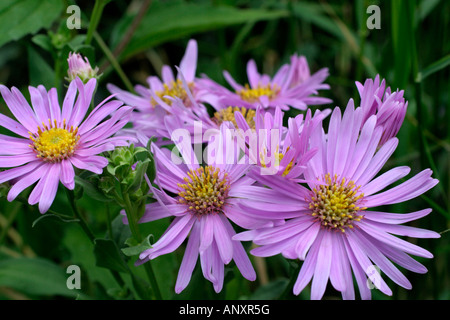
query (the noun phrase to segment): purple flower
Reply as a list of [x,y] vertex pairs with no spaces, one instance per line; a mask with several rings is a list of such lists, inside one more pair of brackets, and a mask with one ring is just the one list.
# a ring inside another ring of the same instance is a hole
[[272,78],[266,74],[259,74],[255,61],[251,59],[247,64],[247,75],[249,83],[244,85],[238,84],[228,72],[224,70],[224,77],[235,92],[230,91],[224,87],[211,80],[206,78],[199,80],[199,86],[204,90],[209,92],[209,95],[205,94],[203,99],[218,109],[217,105],[234,106],[256,109],[259,105],[265,109],[279,107],[283,110],[287,110],[291,107],[302,110],[306,110],[309,105],[318,105],[330,103],[331,99],[317,97],[318,90],[329,89],[329,85],[322,83],[328,77],[328,71],[325,67],[311,76],[308,65],[305,58],[293,55],[289,64],[283,65]]
[[[187,244],[175,287],[175,292],[179,293],[185,289],[189,282],[199,256],[203,276],[212,283],[216,292],[220,292],[223,286],[224,274],[224,267],[233,260],[243,276],[250,281],[255,280],[256,274],[242,244],[238,241],[231,241],[235,233],[232,222],[244,228],[255,228],[273,225],[279,207],[278,192],[254,185],[254,180],[245,176],[251,166],[239,159],[239,152],[231,154],[229,147],[236,147],[233,140],[228,140],[226,130],[228,125],[224,124],[220,127],[222,140],[216,140],[208,145],[210,154],[208,163],[201,167],[201,158],[196,156],[188,139],[175,139],[174,141],[184,161],[176,165],[169,149],[153,145],[157,174],[155,182],[159,186],[159,190],[151,187],[157,202],[147,205],[147,211],[139,222],[143,223],[167,217],[174,217],[173,221],[158,241],[140,254],[137,264],[142,264],[161,255],[173,252],[188,238]],[[255,208],[264,205],[264,209]],[[168,196],[169,192],[175,196]]]
[[[187,107],[192,106],[191,100],[179,75],[175,76],[170,66],[164,65],[162,68],[162,80],[155,76],[151,76],[147,78],[148,87],[140,85],[135,86],[136,94],[123,90],[112,84],[108,84],[107,87],[110,92],[117,95],[117,98],[121,100],[128,105],[135,107],[135,111],[132,116],[133,130],[136,134],[138,139],[145,145],[149,138],[153,137],[162,138],[170,138],[164,124],[165,115],[177,113],[172,107],[174,98],[181,100],[182,104]],[[185,53],[180,63],[180,71],[185,77],[186,84],[194,98],[195,101],[200,101],[200,93],[197,87],[195,75],[196,71],[198,50],[196,41],[192,39],[188,43]]]
[[59,182],[69,189],[74,189],[75,168],[86,170],[99,174],[109,161],[100,155],[102,152],[112,150],[117,146],[128,145],[127,138],[113,135],[125,125],[128,121],[132,108],[127,106],[122,106],[122,102],[106,99],[102,102],[85,118],[89,108],[96,85],[96,79],[91,79],[84,85],[80,79],[76,78],[69,86],[61,109],[55,87],[47,92],[43,86],[29,87],[32,108],[18,89],[14,87],[10,90],[1,84],[0,91],[9,109],[17,121],[0,113],[0,125],[19,137],[0,135],[2,146],[0,153],[0,168],[10,168],[0,172],[0,183],[10,181],[14,184],[9,191],[7,199],[12,202],[23,190],[37,182],[29,197],[29,203],[33,205],[39,202],[39,211],[44,214],[50,207],[56,195]]
[[386,85],[384,78],[380,84],[380,78],[378,74],[374,79],[367,79],[364,84],[364,85],[359,82],[356,83],[361,99],[360,105],[363,111],[363,120],[360,127],[362,127],[369,117],[373,115],[377,115],[377,126],[383,127],[383,134],[379,144],[382,145],[387,142],[390,138],[395,137],[399,131],[404,120],[406,114],[408,103],[403,97],[404,93],[404,90],[392,92],[390,86],[385,89]]
[[439,238],[439,233],[401,224],[426,216],[432,209],[427,209],[405,214],[382,212],[377,208],[372,211],[367,209],[408,201],[426,192],[439,182],[431,177],[431,170],[426,169],[397,186],[386,189],[391,184],[406,176],[410,171],[409,167],[395,167],[376,177],[396,148],[399,140],[393,137],[378,149],[384,128],[377,126],[377,116],[370,116],[360,130],[360,125],[364,110],[360,107],[355,110],[351,99],[342,117],[339,107],[332,112],[327,134],[319,127],[311,134],[311,147],[319,150],[308,164],[304,174],[306,185],[297,184],[278,176],[252,176],[261,183],[284,194],[280,201],[295,202],[301,207],[294,215],[292,211],[283,213],[284,208],[280,204],[280,217],[289,217],[283,225],[247,231],[235,236],[235,240],[253,240],[258,247],[250,252],[257,256],[271,256],[281,253],[287,258],[304,260],[293,290],[294,294],[299,294],[311,280],[311,299],[322,299],[329,279],[334,288],[342,293],[343,299],[355,299],[353,280],[354,275],[362,299],[370,299],[371,295],[368,279],[385,294],[392,295],[391,290],[375,268],[378,268],[395,283],[410,290],[411,284],[394,264],[416,273],[426,273],[426,268],[409,255],[432,258],[431,252],[394,235],[421,238]]

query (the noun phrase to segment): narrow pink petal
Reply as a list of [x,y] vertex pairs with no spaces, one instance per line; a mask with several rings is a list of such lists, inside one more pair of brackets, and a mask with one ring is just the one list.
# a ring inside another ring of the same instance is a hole
[[16,167],[12,169],[5,170],[0,172],[0,184],[11,180],[27,174],[35,169],[43,163],[40,161],[33,161],[23,166],[17,167]]
[[213,221],[214,238],[217,245],[218,250],[223,263],[228,264],[232,260],[233,256],[233,247],[232,243],[231,236],[227,231],[222,221],[218,215],[209,215],[212,217]]
[[[34,205],[38,203],[42,193],[47,178],[52,168],[52,164],[47,163],[43,166],[39,176],[40,176],[39,180],[35,187],[33,189],[29,196],[28,201],[30,205]],[[31,179],[26,182],[31,182]]]
[[10,92],[4,85],[0,85],[0,92],[4,99],[7,105],[11,112],[18,121],[29,131],[34,133],[38,131],[37,130],[38,123],[36,119],[35,115],[32,110],[28,103],[22,105],[17,99],[15,93],[22,98],[25,99],[21,93],[17,89],[13,87]]
[[236,82],[230,74],[226,71],[223,72],[224,77],[228,83],[235,91],[239,91],[243,89],[244,87]]
[[186,288],[189,283],[198,258],[199,252],[200,233],[199,228],[199,223],[193,225],[181,264],[179,270],[175,286],[175,291],[177,294],[181,292]]
[[433,211],[430,209],[426,209],[418,211],[411,213],[391,213],[371,211],[364,211],[364,217],[370,220],[384,223],[393,224],[400,224],[416,220],[421,218],[427,215]]
[[159,202],[155,202],[146,205],[146,210],[144,214],[139,221],[139,223],[143,223],[158,220],[164,218],[173,216],[177,216],[186,212],[186,208],[178,204],[169,204],[162,206]]
[[342,240],[348,256],[351,268],[353,271],[354,276],[359,289],[360,295],[362,300],[371,300],[371,291],[368,285],[368,280],[366,276],[365,272],[356,258],[352,250],[351,246],[346,238],[343,238]]
[[352,282],[347,282],[348,279],[345,278],[344,271],[344,266],[348,258],[342,243],[341,240],[342,235],[334,232],[330,234],[332,243],[332,253],[330,258],[331,262],[330,277],[330,281],[335,289],[342,292],[346,290],[349,285],[353,286]]
[[[36,162],[20,168],[26,168],[25,173],[11,188],[8,194],[7,199],[8,201],[12,201],[24,190],[43,177],[47,173],[48,167],[47,165],[40,162]],[[31,172],[27,172],[29,168],[28,166],[31,166],[35,168]],[[37,167],[33,166],[37,164]]]
[[411,289],[412,286],[408,279],[385,257],[361,231],[355,230],[358,235],[359,244],[371,260],[391,279],[396,283],[401,286],[407,289]]
[[355,184],[360,185],[364,185],[368,183],[383,167],[390,157],[394,152],[398,145],[398,138],[392,138],[386,142],[378,151],[372,159],[360,177],[354,176],[353,177]]
[[180,63],[180,69],[187,81],[190,82],[194,81],[197,65],[197,57],[198,53],[197,42],[192,39],[188,42],[187,46],[186,51]]
[[65,121],[69,121],[71,117],[74,103],[77,92],[77,88],[76,83],[75,81],[71,81],[68,88],[63,102],[61,118],[67,120]]
[[403,202],[414,198],[424,193],[434,187],[439,181],[436,179],[431,178],[432,171],[427,168],[408,180],[397,186],[380,193],[366,197],[365,200],[365,206],[372,207],[397,203]]
[[[249,258],[245,249],[240,241],[232,241],[233,249],[233,259],[237,267],[243,276],[245,278],[250,281],[256,280],[256,273]],[[231,238],[235,235],[235,232],[232,225],[224,215],[221,215],[220,217]]]
[[304,260],[306,257],[307,253],[310,249],[319,234],[320,230],[320,223],[314,223],[306,230],[299,236],[297,242],[295,246],[295,250],[297,254],[299,259]]
[[0,113],[0,126],[4,127],[5,128],[14,133],[23,137],[29,138],[30,135],[28,130],[20,123]]
[[318,250],[316,268],[315,266],[313,281],[312,279],[311,294],[311,300],[318,300],[322,298],[325,291],[328,280],[330,273],[332,259],[333,245],[331,236],[330,232],[323,232],[323,237],[320,244],[320,248]]
[[74,178],[75,176],[75,172],[70,160],[65,159],[61,161],[61,173],[60,180],[63,185],[70,190],[73,190],[75,186],[75,182]]
[[353,99],[350,99],[346,107],[343,115],[341,124],[336,143],[336,150],[333,169],[333,173],[341,176],[346,164],[347,160],[349,154],[350,144],[353,138],[352,134],[354,134],[353,127],[360,124],[355,124],[355,119],[354,114],[355,112]]
[[58,124],[62,122],[61,115],[61,108],[58,101],[58,96],[56,88],[53,88],[49,90],[48,95],[48,100],[51,117],[52,120],[56,120]]
[[169,227],[157,242],[153,244],[152,248],[145,251],[140,254],[140,259],[143,259],[148,256],[149,259],[153,259],[159,256],[172,252],[178,248],[186,238],[192,228],[192,226],[196,220],[196,218],[189,215],[183,215],[185,216],[175,218]]
[[362,221],[361,220],[358,224],[359,227],[368,234],[373,237],[384,243],[391,245],[392,247],[417,256],[428,258],[432,258],[434,256],[430,252],[418,246],[401,239],[388,233],[373,225],[373,223]]
[[261,80],[257,68],[255,61],[252,59],[248,61],[247,66],[247,75],[249,82],[251,88],[257,88],[260,83]]
[[318,254],[320,249],[320,243],[322,242],[322,238],[325,232],[321,232],[318,236],[317,240],[313,244],[304,261],[296,281],[293,288],[293,292],[296,296],[302,291],[311,280],[315,272],[316,267],[318,258]]
[[175,80],[174,75],[172,70],[168,65],[164,65],[162,68],[162,72],[161,70],[163,82],[168,85],[169,85]]
[[29,85],[29,90],[31,102],[38,122],[40,123],[44,122],[47,123],[48,119],[51,119],[50,115],[48,114],[47,109],[44,105],[43,101],[44,95],[46,99],[47,97],[47,93],[45,90],[45,94],[41,94],[41,93],[37,88],[30,86]]
[[391,289],[389,288],[378,272],[372,272],[374,267],[373,263],[370,260],[367,255],[362,249],[360,244],[360,240],[357,234],[353,232],[349,232],[347,238],[350,249],[354,255],[360,266],[377,288],[385,294],[390,296],[392,293]]
[[220,249],[218,249],[218,246],[216,241],[214,241],[212,248],[212,260],[211,267],[213,278],[214,278],[213,285],[215,292],[218,293],[222,290],[223,286],[224,276],[224,264],[223,259],[220,254]]
[[200,221],[200,243],[199,252],[201,253],[203,252],[210,247],[213,241],[214,237],[214,221],[211,215],[207,215],[207,216],[201,218]]
[[20,166],[27,163],[38,160],[37,159],[36,154],[34,152],[30,152],[22,155],[4,156],[0,156],[0,168],[10,168]]
[[57,163],[52,165],[48,173],[45,178],[45,184],[42,191],[39,201],[39,211],[44,214],[49,209],[53,202],[55,198],[57,191],[60,179],[61,165]]
[[397,167],[390,170],[384,173],[378,177],[374,179],[368,183],[362,186],[361,190],[366,197],[380,191],[386,187],[404,177],[409,174],[410,168],[406,166],[401,167]]
[[328,137],[326,155],[326,165],[327,171],[331,176],[335,175],[333,169],[335,160],[336,150],[336,145],[339,134],[340,127],[341,121],[341,112],[340,108],[336,107],[333,112],[331,116],[328,131]]

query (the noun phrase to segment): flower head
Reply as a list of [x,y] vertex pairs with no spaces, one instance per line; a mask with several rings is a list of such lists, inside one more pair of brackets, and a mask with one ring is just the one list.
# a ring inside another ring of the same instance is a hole
[[96,78],[98,79],[100,76],[98,73],[99,70],[98,67],[92,68],[87,57],[83,57],[80,53],[74,53],[70,52],[67,60],[68,62],[68,76],[66,79],[70,82],[78,77],[85,83],[91,79]]
[[405,214],[382,212],[373,208],[408,201],[426,192],[439,182],[431,177],[431,170],[427,169],[395,187],[383,190],[411,172],[409,167],[395,167],[376,177],[398,145],[398,138],[392,138],[378,148],[384,129],[377,125],[377,119],[375,115],[368,118],[360,130],[360,125],[364,110],[360,108],[355,109],[351,100],[342,117],[339,107],[332,112],[327,134],[318,127],[312,134],[310,139],[311,147],[318,150],[304,172],[305,185],[277,177],[252,176],[261,183],[283,193],[282,202],[295,201],[303,208],[294,214],[280,210],[280,217],[289,217],[283,225],[247,231],[235,236],[236,240],[253,240],[258,247],[252,250],[252,254],[259,256],[269,256],[281,253],[287,258],[304,260],[293,290],[294,294],[299,294],[312,279],[311,299],[322,299],[329,279],[334,288],[342,293],[344,299],[355,299],[353,275],[358,285],[361,297],[368,300],[371,296],[370,287],[366,285],[369,278],[384,294],[391,295],[392,291],[374,267],[378,268],[397,284],[405,288],[411,288],[411,284],[393,263],[413,272],[424,273],[427,269],[409,255],[431,258],[432,254],[423,248],[399,238],[394,235],[422,238],[439,238],[439,233],[400,224],[426,216],[431,210],[427,209]]
[[403,90],[392,92],[390,87],[386,88],[386,84],[384,78],[380,83],[380,78],[378,74],[374,79],[367,79],[364,84],[364,85],[359,82],[355,82],[361,98],[361,106],[363,114],[363,118],[361,124],[361,128],[371,115],[377,115],[377,126],[383,127],[383,135],[380,141],[380,146],[387,142],[390,138],[395,137],[399,131],[404,120],[407,109],[408,103],[405,99]]
[[287,110],[291,107],[302,110],[306,110],[309,105],[319,105],[331,102],[328,98],[317,97],[318,90],[329,89],[329,85],[322,83],[328,75],[328,70],[325,68],[310,76],[309,68],[305,58],[293,55],[289,64],[283,65],[272,78],[266,74],[261,74],[257,71],[257,67],[254,60],[250,60],[247,64],[247,76],[249,82],[243,85],[237,83],[227,71],[224,71],[224,76],[227,81],[234,91],[230,91],[226,88],[209,79],[203,79],[199,80],[200,87],[211,93],[204,96],[204,100],[214,106],[218,104],[256,109],[259,106],[273,110],[278,106],[283,110]]
[[[196,41],[191,39],[188,43],[185,53],[179,65],[179,74],[175,76],[170,66],[164,65],[161,71],[162,79],[156,76],[151,76],[147,78],[148,88],[141,85],[135,86],[136,94],[123,90],[112,84],[108,84],[107,87],[110,92],[117,95],[117,98],[121,100],[128,105],[135,107],[135,111],[132,115],[133,131],[141,142],[145,145],[149,138],[153,137],[160,138],[170,138],[164,123],[164,119],[166,115],[177,115],[178,109],[173,107],[174,101],[177,100],[177,104],[181,104],[185,107],[192,107],[192,100],[199,102],[201,94],[197,86],[196,79],[197,58],[198,50]],[[180,76],[181,72],[185,79],[185,85]],[[192,94],[192,98],[188,95]]]
[[127,137],[113,136],[128,122],[132,107],[122,106],[122,102],[106,99],[102,102],[86,117],[96,84],[96,79],[91,79],[85,84],[77,77],[69,86],[62,107],[59,104],[56,89],[52,89],[47,92],[43,86],[29,87],[32,108],[22,94],[14,87],[10,90],[4,86],[0,86],[0,91],[9,109],[17,121],[0,113],[0,125],[19,137],[1,135],[0,140],[3,146],[0,152],[0,167],[9,169],[0,172],[0,183],[11,181],[13,185],[8,194],[7,199],[12,202],[23,190],[37,182],[29,197],[29,204],[39,203],[39,209],[42,214],[49,209],[55,197],[60,181],[67,189],[74,189],[75,168],[84,169],[99,174],[108,163],[107,159],[101,156],[102,152],[112,150],[117,146],[128,145]]
[[233,260],[244,277],[249,280],[255,280],[256,274],[242,244],[238,241],[231,241],[235,233],[232,223],[248,228],[274,225],[280,204],[278,200],[278,193],[254,184],[254,180],[245,176],[251,166],[240,159],[237,152],[232,156],[227,151],[230,145],[235,148],[235,144],[226,133],[227,123],[220,126],[222,140],[209,144],[210,156],[205,164],[201,166],[201,159],[196,156],[189,141],[182,139],[173,139],[184,161],[178,164],[174,163],[169,150],[153,146],[157,170],[155,182],[159,188],[151,188],[158,202],[148,204],[146,212],[140,221],[142,223],[172,216],[176,217],[161,238],[140,254],[138,264],[144,263],[161,255],[173,252],[188,238],[187,244],[174,290],[179,293],[185,289],[189,282],[198,258],[205,278],[212,282],[216,292],[222,291],[224,276],[224,267]]

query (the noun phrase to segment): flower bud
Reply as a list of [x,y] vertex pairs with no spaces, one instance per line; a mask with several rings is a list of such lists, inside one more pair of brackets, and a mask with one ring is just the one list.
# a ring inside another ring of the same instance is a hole
[[85,83],[93,78],[99,78],[101,74],[98,74],[98,67],[92,68],[87,57],[84,57],[78,53],[69,53],[69,58],[67,59],[69,68],[68,69],[68,75],[66,78],[69,82],[73,80],[78,77]]

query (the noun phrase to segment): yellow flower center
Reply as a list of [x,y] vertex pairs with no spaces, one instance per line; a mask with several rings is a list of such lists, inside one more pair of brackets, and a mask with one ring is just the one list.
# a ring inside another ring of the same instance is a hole
[[330,174],[325,174],[323,181],[325,184],[319,185],[313,189],[312,195],[310,200],[309,207],[312,211],[312,216],[317,217],[323,226],[332,229],[338,229],[345,233],[345,228],[353,228],[353,223],[362,219],[364,215],[358,215],[359,212],[368,209],[365,207],[360,207],[360,199],[364,197],[364,194],[359,192],[360,186],[356,186],[353,181],[346,182],[345,178],[339,179],[337,175],[331,178]]
[[59,128],[55,119],[53,125],[52,124],[50,118],[48,127],[45,123],[42,123],[43,126],[38,128],[37,134],[30,133],[30,138],[33,143],[29,145],[36,153],[38,158],[40,158],[46,162],[59,162],[73,155],[80,138],[78,134],[77,136],[78,129],[72,127],[68,130],[64,119],[63,124],[63,128]]
[[235,127],[235,128],[239,128],[236,122],[234,112],[238,111],[242,114],[250,128],[255,130],[255,123],[254,118],[257,112],[253,109],[249,109],[242,107],[241,108],[237,107],[233,107],[229,107],[215,112],[214,116],[212,120],[219,125],[225,121],[231,121]]
[[[267,153],[266,149],[264,149],[265,153],[260,152],[260,162],[262,167],[267,168],[267,166],[265,160],[267,157]],[[276,152],[275,155],[275,166],[279,166],[281,161],[284,157],[284,154],[280,152]],[[294,164],[294,160],[291,160],[287,166],[286,167],[282,174],[282,176],[286,176],[290,171],[292,168]],[[286,152],[289,150],[289,146],[286,150]],[[278,151],[278,146],[277,149]]]
[[186,184],[177,184],[181,191],[177,194],[180,196],[178,202],[187,206],[190,213],[199,217],[204,215],[218,213],[223,213],[223,209],[226,203],[230,186],[227,173],[221,174],[220,169],[210,166],[205,167],[201,167],[195,170],[191,170],[187,173],[188,177],[183,178]]
[[[190,107],[191,103],[181,80],[177,79],[176,81],[173,81],[169,84],[164,83],[163,85],[164,89],[160,91],[155,92],[158,97],[163,101],[170,106],[172,105],[172,100],[164,96],[176,97],[182,100],[185,106]],[[188,83],[188,87],[191,92],[194,88],[194,83]],[[158,103],[151,97],[151,102],[152,106],[156,106]]]
[[242,99],[248,102],[253,103],[259,101],[260,96],[266,96],[270,99],[268,100],[273,100],[278,94],[280,90],[280,88],[275,85],[273,85],[269,84],[264,86],[260,85],[259,85],[255,88],[250,88],[248,84],[246,84],[244,89],[242,89],[236,93],[242,98],[240,99]]

